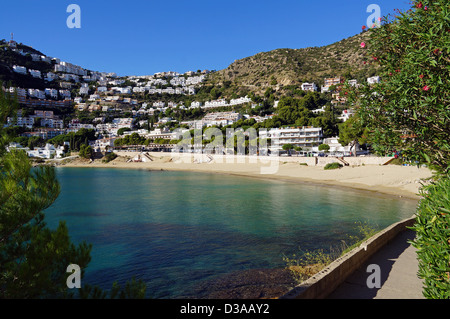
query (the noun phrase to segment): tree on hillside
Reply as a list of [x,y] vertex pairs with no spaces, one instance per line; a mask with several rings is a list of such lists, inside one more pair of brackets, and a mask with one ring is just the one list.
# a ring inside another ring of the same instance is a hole
[[318,146],[319,151],[329,152],[328,151],[330,150],[330,146],[327,144],[322,144]]
[[290,97],[284,97],[280,99],[277,109],[277,113],[278,117],[282,122],[282,123],[287,125],[291,125],[296,124],[294,125],[301,126],[308,125],[309,120],[312,114],[308,108],[304,106],[301,100]]
[[356,146],[359,142],[359,144],[364,144],[368,142],[368,134],[369,136],[368,128],[363,126],[361,121],[358,115],[354,115],[344,122],[339,125],[339,143],[343,145],[350,145],[350,147],[353,151],[353,155],[356,156]]
[[[4,92],[0,82],[0,241],[0,299],[11,298],[23,299],[27,298],[51,298],[74,297],[73,293],[69,292],[67,285],[68,274],[67,269],[69,265],[74,264],[80,266],[82,279],[86,268],[91,259],[90,253],[91,245],[84,242],[76,245],[71,242],[66,224],[62,220],[54,231],[48,228],[44,220],[44,211],[54,203],[60,192],[60,188],[54,168],[50,166],[33,167],[25,152],[13,150],[7,152],[6,147],[11,140],[4,127],[8,117],[14,117],[17,109],[17,98]],[[104,298],[108,297],[141,298],[145,296],[145,284],[140,281],[132,281],[127,283],[123,289],[119,285],[114,284],[109,294],[96,287],[86,285],[80,289],[80,296],[88,298]]]
[[0,85],[0,187],[1,191],[0,196],[0,298],[25,298],[58,297],[64,296],[67,292],[66,279],[68,275],[67,266],[71,264],[78,264],[82,270],[86,267],[90,260],[90,246],[84,242],[77,246],[71,243],[66,225],[62,221],[56,230],[51,230],[45,225],[43,211],[55,201],[59,194],[60,190],[54,169],[48,166],[32,168],[25,152],[21,151],[6,152],[5,147],[9,140],[2,130],[8,116],[13,116],[17,106],[16,100],[8,94],[4,93]]
[[290,144],[284,144],[282,147],[283,150],[287,151],[290,156],[291,154],[291,150],[294,149],[294,145]]

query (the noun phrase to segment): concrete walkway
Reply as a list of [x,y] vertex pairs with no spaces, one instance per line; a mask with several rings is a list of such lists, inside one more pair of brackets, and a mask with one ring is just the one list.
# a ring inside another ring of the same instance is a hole
[[[347,278],[345,282],[338,287],[335,291],[328,296],[328,299],[424,299],[422,292],[422,280],[417,277],[418,265],[416,250],[408,241],[414,239],[415,233],[411,230],[407,230],[398,235],[376,253],[360,268]],[[381,288],[368,288],[367,283],[368,277],[372,275],[373,271],[367,272],[367,266],[374,263],[380,267],[380,275]]]

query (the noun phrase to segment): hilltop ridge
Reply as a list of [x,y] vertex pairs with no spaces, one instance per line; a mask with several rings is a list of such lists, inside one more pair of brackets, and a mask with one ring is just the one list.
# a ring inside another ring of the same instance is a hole
[[372,65],[364,64],[363,53],[360,49],[360,43],[368,40],[368,32],[364,32],[332,44],[321,47],[312,47],[297,49],[282,48],[266,52],[262,52],[252,56],[237,60],[224,69],[216,72],[209,77],[207,84],[216,85],[226,85],[233,90],[251,91],[262,94],[269,86],[280,93],[293,86],[299,86],[305,82],[314,82],[318,86],[323,85],[325,77],[343,76],[348,79],[353,78],[362,83],[367,78],[376,74],[376,70]]

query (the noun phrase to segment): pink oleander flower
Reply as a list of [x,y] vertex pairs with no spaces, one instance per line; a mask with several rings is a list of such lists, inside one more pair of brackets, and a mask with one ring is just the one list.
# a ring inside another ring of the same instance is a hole
[[422,74],[418,76],[420,77],[419,78],[423,79],[424,77],[424,75]]
[[430,87],[426,85],[423,87],[424,92],[425,91],[429,91]]
[[424,7],[423,6],[422,2],[420,2],[415,6],[420,9],[420,8]]
[[366,28],[366,26],[364,24],[362,27],[362,30],[365,30]]
[[364,42],[363,42],[360,44],[361,48],[365,48],[366,47],[366,43]]

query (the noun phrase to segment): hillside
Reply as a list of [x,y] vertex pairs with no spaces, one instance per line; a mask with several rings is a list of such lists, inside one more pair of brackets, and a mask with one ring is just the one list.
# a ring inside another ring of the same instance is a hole
[[281,94],[291,86],[298,86],[305,82],[314,82],[320,87],[323,83],[325,77],[343,76],[347,78],[355,78],[361,81],[370,76],[374,75],[376,71],[368,64],[364,64],[363,52],[360,47],[361,41],[367,41],[369,33],[365,32],[324,47],[313,47],[301,49],[277,49],[272,51],[259,53],[255,55],[238,60],[225,69],[216,72],[209,77],[208,84],[224,85],[230,88],[229,92],[236,91],[250,91],[261,94],[270,86]]
[[30,55],[31,54],[45,55],[43,53],[31,47],[21,44],[17,44],[17,49],[23,51],[25,55],[22,55],[12,51],[6,44],[5,40],[0,41],[0,81],[4,83],[10,83],[14,86],[28,88],[43,89],[47,87],[57,87],[57,83],[47,83],[42,79],[37,79],[30,76],[17,73],[13,71],[13,66],[18,65],[23,66],[29,69],[37,70],[43,73],[50,72],[53,70],[53,64],[40,61],[33,61]]

